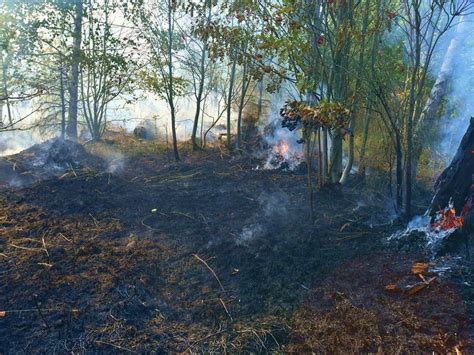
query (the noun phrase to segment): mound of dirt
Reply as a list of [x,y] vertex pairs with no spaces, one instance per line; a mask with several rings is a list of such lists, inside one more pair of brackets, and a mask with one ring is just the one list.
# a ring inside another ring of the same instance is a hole
[[83,146],[76,142],[55,138],[40,144],[35,145],[17,154],[5,157],[0,159],[0,186],[21,187],[27,186],[39,181],[55,177],[60,177],[69,172],[74,174],[75,170],[88,169],[96,170],[104,168],[104,162],[99,158],[87,152]]

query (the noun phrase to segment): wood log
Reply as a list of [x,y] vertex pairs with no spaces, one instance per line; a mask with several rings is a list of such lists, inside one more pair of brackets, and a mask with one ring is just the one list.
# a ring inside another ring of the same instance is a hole
[[464,206],[474,190],[472,188],[473,184],[474,166],[474,117],[470,119],[470,124],[462,139],[457,151],[451,163],[438,178],[434,187],[435,193],[427,213],[428,215],[433,216],[440,210],[448,206],[450,200],[452,199],[456,214],[460,214]]

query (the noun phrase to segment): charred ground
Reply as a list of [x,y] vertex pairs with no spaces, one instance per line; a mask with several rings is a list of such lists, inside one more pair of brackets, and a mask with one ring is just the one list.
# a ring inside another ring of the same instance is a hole
[[386,199],[356,181],[342,191],[321,191],[316,194],[316,223],[309,222],[306,176],[278,171],[254,170],[258,162],[248,158],[231,158],[217,150],[186,157],[182,163],[170,163],[164,154],[124,154],[120,169],[112,173],[78,166],[70,168],[66,174],[36,182],[29,187],[3,188],[0,200],[0,307],[8,313],[0,321],[0,350],[7,353],[104,351],[109,352],[256,351],[381,352],[431,351],[446,352],[469,348],[469,289],[461,286],[462,282],[473,282],[468,262],[464,260],[450,276],[440,277],[427,288],[413,296],[387,292],[385,286],[391,283],[416,283],[409,271],[413,261],[427,261],[431,256],[419,250],[400,250],[384,241],[395,227],[384,224],[388,214]]

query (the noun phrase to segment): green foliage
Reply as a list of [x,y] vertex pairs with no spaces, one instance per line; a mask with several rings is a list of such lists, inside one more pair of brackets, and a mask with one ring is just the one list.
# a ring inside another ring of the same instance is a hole
[[[139,74],[140,81],[146,89],[158,95],[161,99],[167,100],[167,96],[169,83],[168,79],[158,74],[152,70],[147,70],[149,71],[141,70]],[[173,76],[173,96],[183,96],[186,92],[186,90],[189,84],[188,80],[182,77]]]

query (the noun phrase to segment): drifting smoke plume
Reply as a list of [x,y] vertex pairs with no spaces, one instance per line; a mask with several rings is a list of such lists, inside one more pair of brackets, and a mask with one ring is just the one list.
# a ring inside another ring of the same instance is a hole
[[30,147],[35,144],[40,142],[42,140],[36,135],[30,131],[9,131],[7,132],[0,132],[0,156],[6,156],[15,154]]
[[443,116],[439,128],[441,141],[437,150],[445,157],[445,163],[448,163],[454,155],[464,133],[469,125],[469,118],[474,115],[474,103],[472,99],[472,90],[474,87],[474,48],[472,44],[474,43],[474,29],[473,14],[460,18],[459,22],[447,35],[442,45],[438,47],[437,55],[439,59],[437,65],[433,67],[433,72],[437,72],[441,74],[446,71],[447,87],[448,87]]

